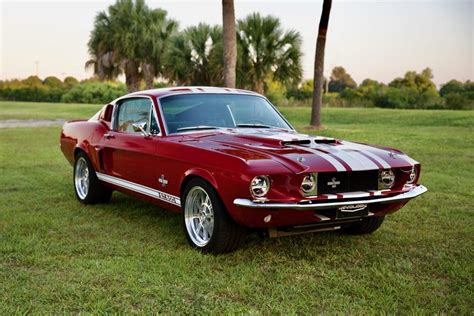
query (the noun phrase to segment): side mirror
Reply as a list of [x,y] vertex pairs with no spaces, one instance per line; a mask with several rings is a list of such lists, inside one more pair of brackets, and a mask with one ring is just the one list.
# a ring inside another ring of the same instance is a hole
[[134,132],[140,132],[146,137],[150,136],[150,135],[146,130],[147,126],[147,122],[143,121],[139,121],[141,122],[133,123],[132,125]]

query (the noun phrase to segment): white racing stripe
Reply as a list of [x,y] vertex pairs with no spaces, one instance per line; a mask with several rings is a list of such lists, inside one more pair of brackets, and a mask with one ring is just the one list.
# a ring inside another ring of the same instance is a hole
[[347,171],[347,169],[337,160],[333,157],[327,154],[312,148],[303,146],[292,146],[294,147],[305,150],[320,156],[322,158],[329,162],[331,164],[332,164],[336,171]]
[[96,174],[99,180],[113,184],[145,195],[167,202],[174,205],[181,206],[180,199],[179,197],[151,188],[122,179],[108,175],[96,172]]
[[413,166],[417,164],[418,164],[418,162],[410,157],[406,155],[399,155],[410,164]]
[[390,164],[389,164],[383,159],[377,155],[367,150],[364,150],[363,153],[368,156],[369,156],[375,160],[380,164],[381,164],[384,169],[389,169],[391,168]]
[[336,149],[336,150],[332,148],[328,150],[333,155],[339,158],[349,165],[350,168],[354,171],[359,171],[379,169],[376,164],[366,157],[353,151],[348,151]]
[[343,196],[343,198],[359,198],[371,196],[369,192],[357,191],[359,192],[353,192],[341,193]]
[[373,196],[381,196],[384,192],[388,192],[392,190],[388,189],[386,190],[371,190],[368,192],[373,193]]

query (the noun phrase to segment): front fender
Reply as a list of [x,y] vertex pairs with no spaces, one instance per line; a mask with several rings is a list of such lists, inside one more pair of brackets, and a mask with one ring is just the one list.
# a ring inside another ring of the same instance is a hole
[[192,177],[198,177],[202,178],[211,184],[217,192],[219,187],[215,178],[208,170],[198,167],[194,167],[192,168],[187,170],[184,174],[180,180],[181,186],[180,194],[182,194],[188,181],[186,180],[191,178]]

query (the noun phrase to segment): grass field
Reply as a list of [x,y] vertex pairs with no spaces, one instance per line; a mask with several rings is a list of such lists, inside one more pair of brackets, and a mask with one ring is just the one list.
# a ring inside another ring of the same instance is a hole
[[[243,248],[234,253],[216,257],[199,254],[188,247],[179,223],[179,216],[122,194],[115,193],[109,205],[84,206],[76,201],[72,186],[72,170],[58,149],[59,127],[27,129],[0,129],[0,314],[62,312],[125,312],[206,313],[215,312],[333,314],[427,313],[473,314],[474,310],[474,111],[410,111],[371,109],[325,109],[323,113],[325,129],[319,134],[395,147],[403,150],[423,164],[421,181],[430,191],[387,219],[381,229],[369,236],[347,236],[336,233],[311,234],[277,239],[264,239],[250,234]],[[0,119],[19,118],[77,118],[91,116],[99,106],[0,102]],[[306,132],[309,108],[281,108],[282,112],[302,132]]]

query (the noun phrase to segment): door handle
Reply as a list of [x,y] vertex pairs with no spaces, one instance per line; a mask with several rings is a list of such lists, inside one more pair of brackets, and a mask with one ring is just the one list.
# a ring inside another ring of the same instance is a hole
[[112,134],[108,133],[107,133],[105,135],[104,133],[104,138],[107,139],[112,139],[116,137]]

